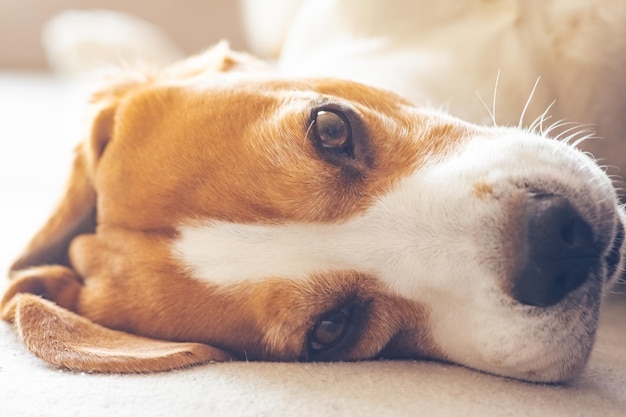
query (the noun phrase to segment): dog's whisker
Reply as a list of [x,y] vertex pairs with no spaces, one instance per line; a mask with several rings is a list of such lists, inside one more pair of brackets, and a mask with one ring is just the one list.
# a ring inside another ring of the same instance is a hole
[[599,137],[593,133],[588,133],[577,139],[571,144],[572,146],[577,148],[580,144],[588,140],[599,139]]
[[542,135],[545,137],[549,137],[552,132],[560,128],[568,125],[575,124],[574,122],[569,122],[564,119],[560,119],[549,125],[543,132],[542,130]]
[[475,92],[478,98],[487,111],[492,121],[493,126],[495,127],[497,126],[496,113],[496,106],[497,92],[499,83],[500,75],[500,70],[498,69],[494,86],[491,110],[478,91]]
[[545,137],[543,129],[544,129],[543,124],[546,121],[550,120],[553,117],[551,116],[547,116],[546,118],[541,120],[540,125],[540,130],[539,132],[541,136]]
[[586,131],[577,131],[566,136],[560,137],[559,140],[563,143],[573,147],[577,147],[577,145],[589,139],[598,139],[594,132]]
[[495,121],[493,115],[493,114],[487,105],[478,91],[476,91],[476,96],[485,109],[489,115],[489,116],[494,123],[495,125]]
[[527,110],[529,106],[536,91],[538,85],[540,81],[541,77],[539,76],[535,82],[528,98],[525,104],[520,117],[519,121],[518,128],[522,129],[523,125],[524,118]]
[[476,92],[475,92],[482,105],[484,106],[488,113],[495,127],[496,125],[495,116],[492,111],[488,106],[477,90]]
[[[538,133],[542,136],[544,136],[543,128],[544,126],[544,122],[552,117],[547,115],[551,109],[556,102],[554,99],[547,107],[543,113],[539,116],[531,123],[529,127],[529,131],[534,133]],[[536,130],[539,129],[539,132]]]
[[555,139],[564,143],[569,143],[568,140],[570,140],[581,132],[581,126],[574,122],[569,122],[571,123],[564,124],[560,127],[564,127],[567,125],[574,125],[558,133],[554,138]]
[[556,135],[554,139],[560,141],[564,143],[569,144],[572,140],[581,135],[595,135],[595,131],[589,127],[593,125],[585,124],[587,125],[574,122],[566,122],[558,127],[564,127],[569,125],[573,125],[572,126],[560,132]]
[[575,147],[577,147],[583,142],[590,139],[599,139],[600,137],[596,135],[595,130],[587,127],[589,125],[583,125],[575,124],[575,125],[559,133],[554,139],[566,144]]
[[492,110],[491,114],[492,114],[493,125],[497,127],[496,116],[496,100],[500,77],[500,69],[498,69],[496,76],[492,101]]

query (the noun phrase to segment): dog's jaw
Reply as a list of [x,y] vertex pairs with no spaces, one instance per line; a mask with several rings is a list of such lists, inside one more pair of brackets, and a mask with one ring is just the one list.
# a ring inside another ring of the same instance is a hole
[[[286,277],[290,280],[305,281],[314,274],[351,270],[378,277],[388,291],[425,307],[428,312],[428,329],[421,331],[435,343],[437,357],[493,373],[534,381],[566,380],[580,372],[587,360],[593,345],[601,293],[617,276],[603,277],[604,271],[595,271],[593,277],[555,306],[540,308],[519,304],[506,292],[507,280],[516,261],[519,202],[530,192],[556,193],[570,199],[592,224],[597,235],[612,236],[620,219],[613,188],[600,169],[585,155],[564,144],[511,129],[492,128],[475,134],[451,156],[425,164],[400,181],[386,194],[378,198],[367,210],[339,223],[285,223],[266,225],[208,221],[186,223],[179,228],[180,235],[173,248],[174,255],[189,268],[196,279],[224,286],[263,281],[270,277]],[[417,349],[412,354],[420,357],[424,352]]]

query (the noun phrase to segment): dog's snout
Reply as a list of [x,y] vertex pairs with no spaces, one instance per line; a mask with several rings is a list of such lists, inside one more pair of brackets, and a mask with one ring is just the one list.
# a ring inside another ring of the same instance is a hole
[[556,304],[571,292],[582,285],[599,262],[601,251],[594,243],[594,234],[592,228],[566,198],[551,194],[533,194],[527,199],[522,220],[524,232],[521,244],[520,258],[513,279],[512,293],[516,300],[527,305],[546,307]]

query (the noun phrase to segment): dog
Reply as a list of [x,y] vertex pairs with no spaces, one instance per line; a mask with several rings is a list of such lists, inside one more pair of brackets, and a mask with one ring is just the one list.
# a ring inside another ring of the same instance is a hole
[[618,279],[624,267],[624,214],[611,181],[590,157],[565,142],[520,128],[475,125],[430,108],[417,107],[392,92],[337,78],[286,78],[266,69],[263,63],[222,43],[204,53],[154,72],[124,73],[93,94],[88,128],[78,147],[67,187],[52,215],[10,269],[10,283],[1,303],[3,319],[12,323],[25,346],[50,364],[82,372],[158,372],[213,361],[354,361],[381,358],[424,358],[454,363],[490,373],[530,381],[562,381],[575,377],[584,368],[593,346],[602,294]]

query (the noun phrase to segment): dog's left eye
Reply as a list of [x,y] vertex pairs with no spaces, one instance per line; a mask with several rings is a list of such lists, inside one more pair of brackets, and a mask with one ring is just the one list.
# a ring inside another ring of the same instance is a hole
[[352,142],[352,134],[350,125],[346,117],[339,112],[332,110],[318,110],[314,115],[313,121],[311,127],[311,132],[314,140],[317,147],[338,156],[343,156],[354,157]]
[[341,343],[346,334],[349,327],[352,312],[352,308],[348,307],[339,310],[330,312],[321,317],[313,327],[309,334],[309,347],[313,352],[317,352],[327,350]]

